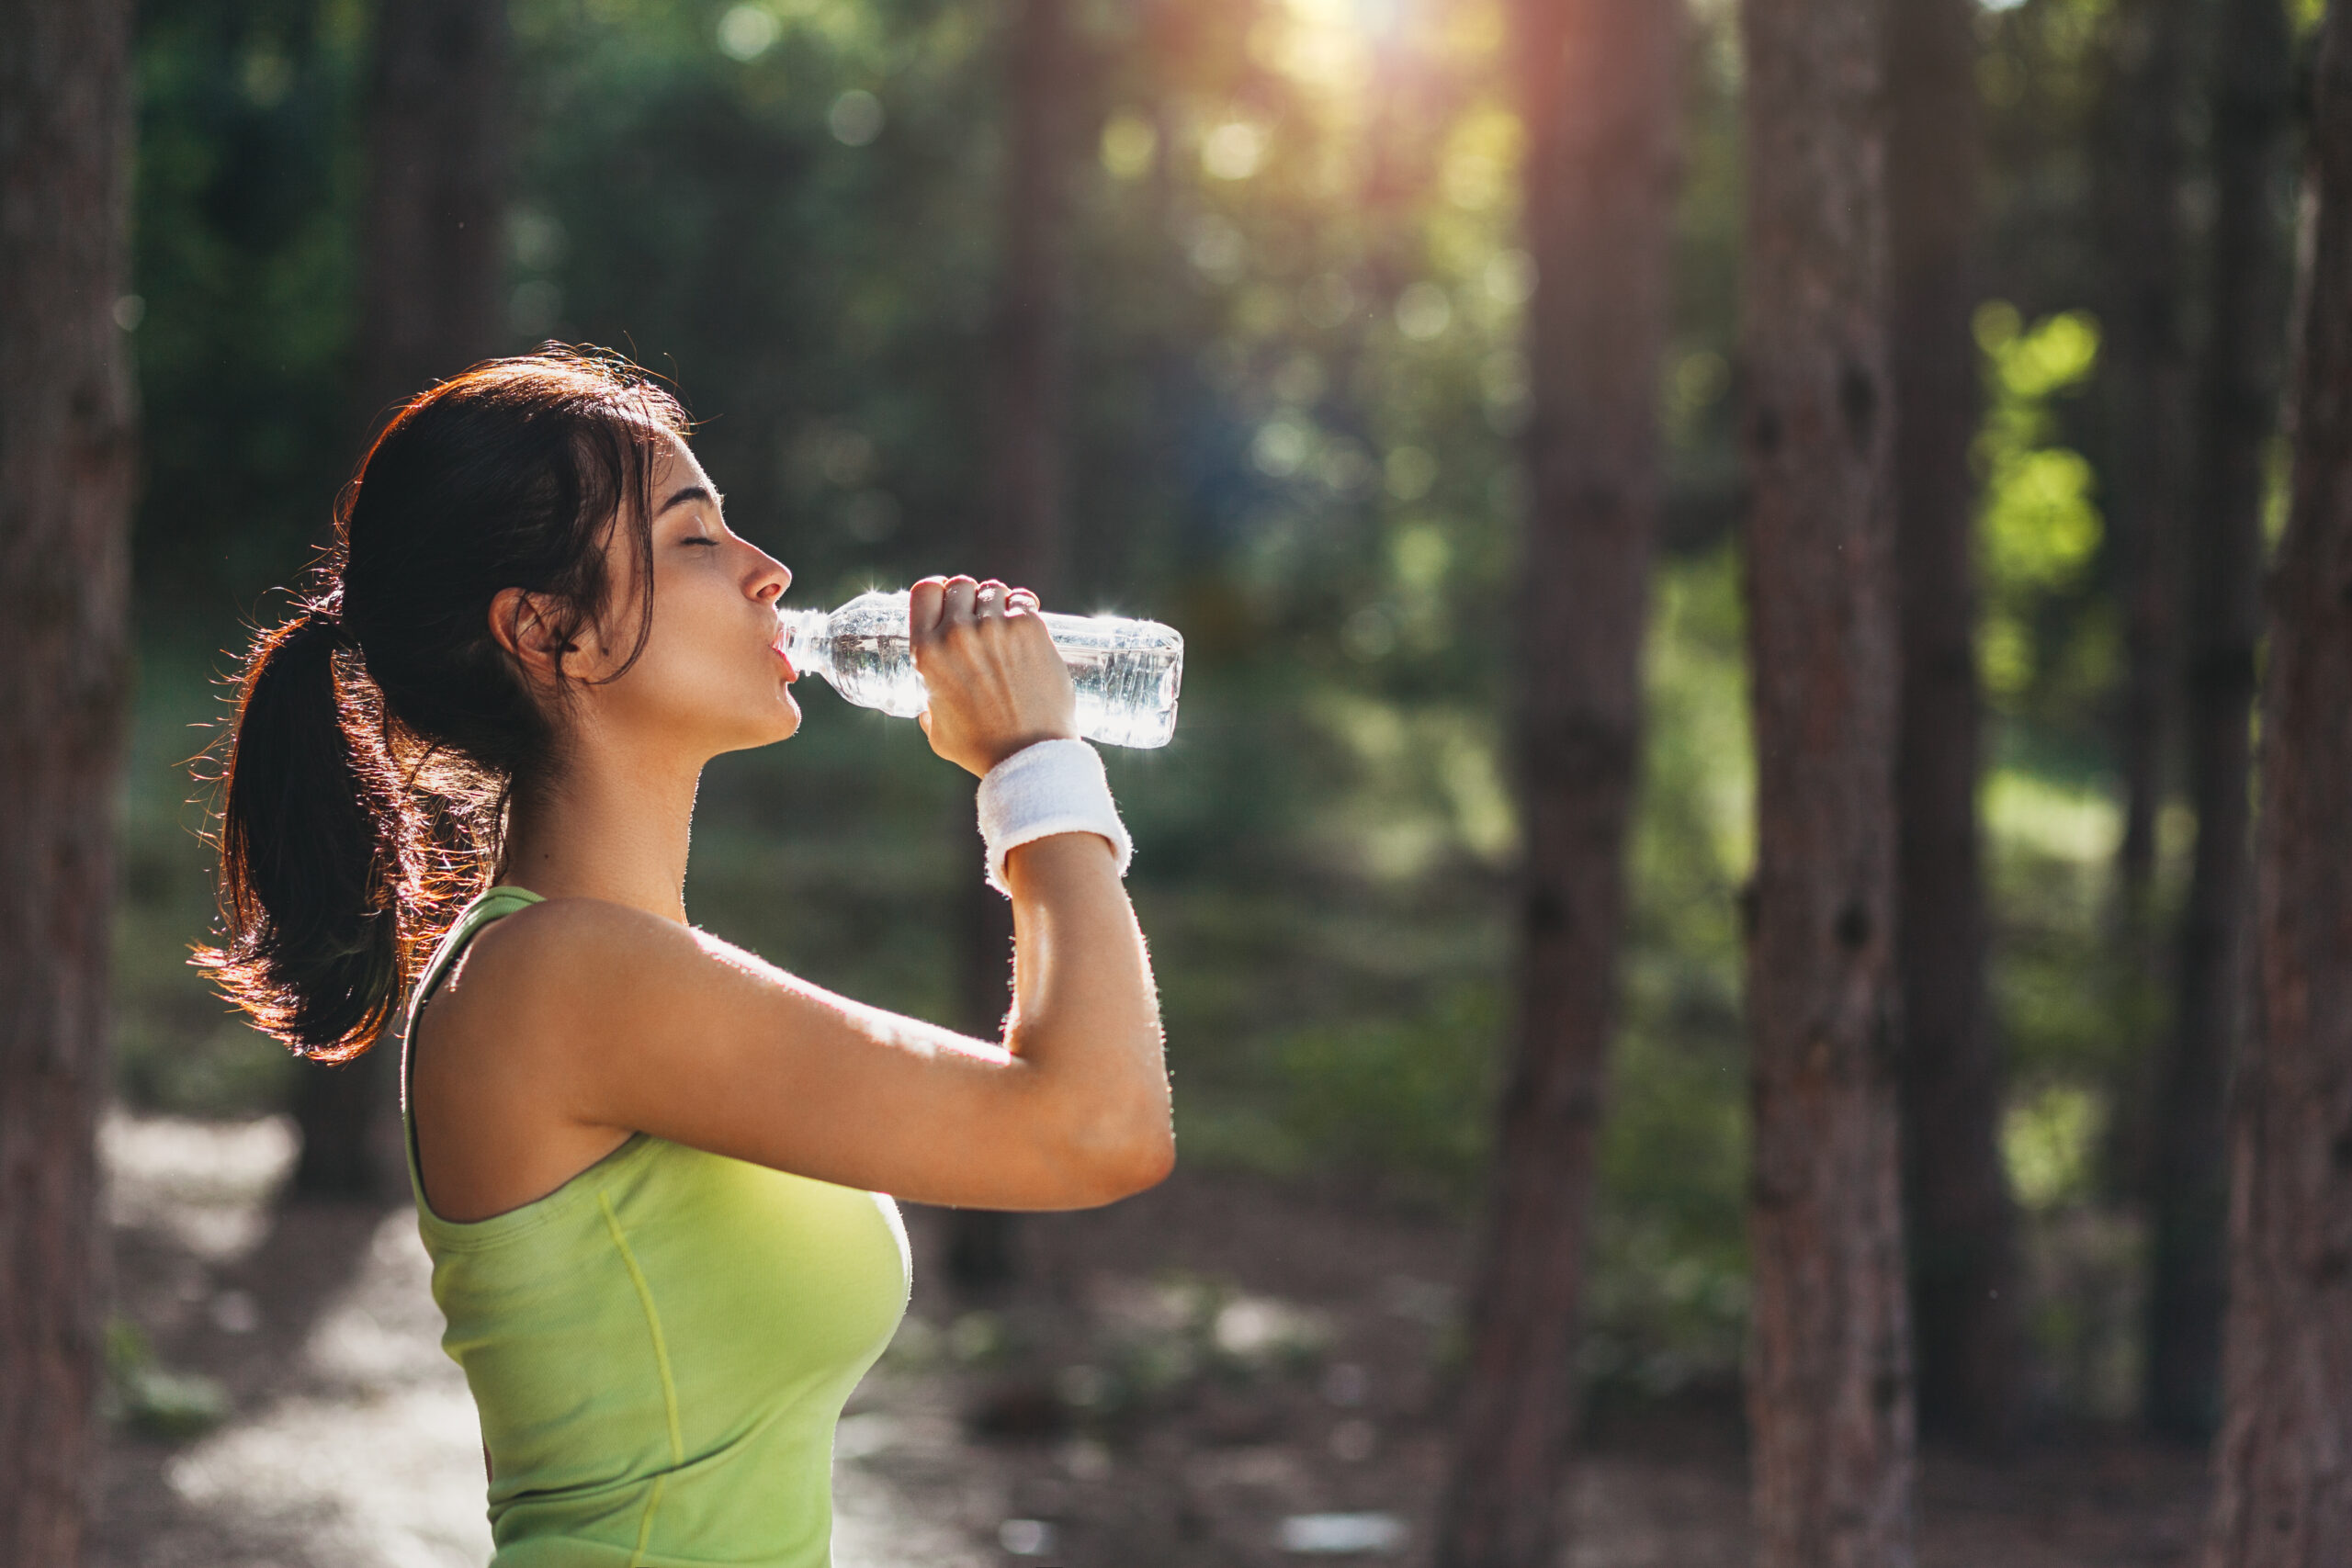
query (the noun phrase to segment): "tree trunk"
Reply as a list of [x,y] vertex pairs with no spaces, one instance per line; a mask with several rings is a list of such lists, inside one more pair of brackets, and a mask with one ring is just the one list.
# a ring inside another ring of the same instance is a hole
[[2352,1561],[2352,13],[2335,0],[2324,27],[2314,83],[2310,173],[2315,202],[2302,294],[2294,405],[2292,502],[2271,589],[2256,884],[2260,1011],[2240,1063],[2232,1115],[2227,1404],[2216,1457],[2216,1491],[2205,1568],[2324,1568]]
[[2116,591],[2124,609],[2127,665],[2117,744],[2125,793],[2124,830],[2118,854],[2119,930],[2138,972],[2146,967],[2148,910],[2173,666],[2172,567],[2187,482],[2188,368],[2178,314],[2183,288],[2179,209],[2185,158],[2182,121],[2191,0],[2119,0],[2107,96],[2099,199],[2109,292],[2103,359],[2109,435],[2104,484],[2116,565]]
[[2216,200],[2207,288],[2208,330],[2198,393],[2199,467],[2185,536],[2186,719],[2183,735],[2198,829],[2191,884],[2178,934],[2173,1034],[2161,1085],[2151,1179],[2153,1247],[2145,1412],[2155,1429],[2185,1440],[2206,1441],[2218,1421],[2225,1266],[2227,1190],[2224,1111],[2233,1043],[2241,1036],[2250,895],[2250,725],[2255,689],[2266,459],[2275,423],[2287,289],[2286,247],[2279,200],[2288,124],[2291,44],[2281,0],[2223,0],[2213,51],[2211,150]]
[[[1006,118],[1001,252],[988,363],[989,437],[986,500],[975,558],[959,569],[1034,589],[1046,604],[1058,606],[1066,549],[1063,509],[1070,270],[1069,226],[1074,39],[1067,0],[1016,0],[1018,9],[1005,43],[1003,102]],[[990,1036],[1001,1028],[1009,1002],[1013,928],[1010,903],[973,874],[964,894],[964,1001],[966,1028]],[[1001,1285],[1017,1271],[1012,1215],[961,1209],[951,1216],[947,1260],[950,1278],[967,1289]],[[959,841],[969,840],[971,812],[966,811],[956,829]]]
[[1894,470],[1902,678],[1897,774],[1902,999],[1904,1022],[1903,1126],[1920,1420],[1928,1427],[1984,1447],[2001,1448],[2015,1433],[2021,1386],[2013,1208],[1997,1145],[2003,1072],[1985,994],[1986,928],[1976,806],[1981,719],[1975,659],[1970,450],[1982,411],[1971,317],[1976,298],[1973,262],[1982,158],[1973,0],[1894,0],[1888,12],[1891,364],[1895,394]]
[[1577,1358],[1586,1234],[1608,1050],[1617,1021],[1617,964],[1625,895],[1625,839],[1640,755],[1641,664],[1660,492],[1657,382],[1668,339],[1683,32],[1681,6],[1663,0],[1520,0],[1514,10],[1522,120],[1528,130],[1524,214],[1538,279],[1526,329],[1533,405],[1525,445],[1532,492],[1523,554],[1517,750],[1526,842],[1521,889],[1518,1038],[1499,1109],[1498,1156],[1476,1296],[1471,1356],[1436,1555],[1447,1568],[1544,1568],[1558,1560],[1566,1524],[1561,1506],[1578,1398]]
[[[508,28],[503,0],[384,0],[376,16],[367,113],[367,174],[356,351],[354,435],[371,434],[390,410],[433,383],[495,353],[501,342],[502,226],[505,175]],[[393,1052],[373,1051],[345,1065],[300,1063],[292,1103],[302,1145],[292,1185],[297,1194],[375,1199],[403,1190]]]
[[90,1487],[102,1249],[94,1134],[107,1084],[107,970],[114,872],[112,823],[127,684],[128,513],[133,479],[133,391],[114,310],[127,281],[126,226],[130,128],[130,6],[119,0],[0,0],[0,268],[7,300],[0,320],[0,1562],[66,1568],[79,1562]]
[[2105,290],[2100,372],[2106,433],[2101,475],[2114,592],[2123,620],[2125,668],[2114,728],[2124,808],[2111,910],[2110,1014],[2122,1044],[2109,1086],[2110,1111],[2103,1157],[2111,1189],[2137,1201],[2147,1195],[2157,1111],[2151,1084],[2163,1051],[2163,994],[2154,888],[2157,819],[2165,793],[2175,708],[2177,557],[2188,479],[2190,375],[2179,307],[2187,285],[2181,260],[2188,37],[2197,0],[2117,0],[2093,175]]
[[1744,452],[1749,480],[1747,593],[1759,817],[1747,967],[1754,1155],[1750,1208],[1754,1305],[1748,1400],[1758,1563],[1764,1568],[1878,1568],[1913,1562],[1913,1406],[1898,1177],[1895,762],[1897,692],[1891,388],[1888,374],[1882,9],[1874,0],[1749,0],[1743,9],[1747,204],[1743,290]]

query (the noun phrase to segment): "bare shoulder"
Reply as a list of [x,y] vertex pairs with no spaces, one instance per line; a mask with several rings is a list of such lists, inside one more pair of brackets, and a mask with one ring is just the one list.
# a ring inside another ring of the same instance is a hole
[[427,1010],[435,1017],[436,1032],[491,1032],[520,1041],[551,1034],[577,1039],[581,1021],[634,1012],[650,1002],[658,1005],[665,981],[673,984],[707,962],[694,932],[646,911],[594,898],[555,898],[531,905],[489,925],[472,940],[441,984]]

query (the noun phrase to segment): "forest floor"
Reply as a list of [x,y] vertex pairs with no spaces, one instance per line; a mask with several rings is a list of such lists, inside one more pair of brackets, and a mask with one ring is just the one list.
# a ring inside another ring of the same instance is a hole
[[[1189,1170],[1153,1193],[1106,1211],[1018,1222],[1019,1283],[984,1303],[954,1301],[940,1284],[947,1216],[910,1209],[918,1281],[908,1326],[853,1400],[840,1433],[836,1472],[838,1568],[1000,1568],[1019,1563],[1237,1568],[1317,1560],[1300,1547],[1370,1543],[1328,1561],[1421,1561],[1443,1458],[1442,1380],[1464,1250],[1459,1224],[1351,1193]],[[439,1350],[426,1265],[408,1207],[275,1203],[293,1147],[283,1120],[210,1123],[116,1114],[104,1133],[115,1263],[117,1419],[107,1434],[94,1568],[479,1568],[490,1552],[476,1425],[461,1376]],[[2189,1562],[2203,1500],[2202,1461],[2107,1431],[2046,1438],[2001,1466],[1929,1453],[1922,1484],[1924,1568],[2151,1568]],[[1594,1422],[1572,1492],[1573,1568],[1728,1568],[1747,1562],[1746,1483],[1736,1402],[1720,1398],[1609,1415]]]

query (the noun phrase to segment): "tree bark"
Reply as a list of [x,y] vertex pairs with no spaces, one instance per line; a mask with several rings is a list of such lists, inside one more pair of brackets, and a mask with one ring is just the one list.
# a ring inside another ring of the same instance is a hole
[[[1070,280],[1069,189],[1075,144],[1072,133],[1075,39],[1066,0],[1016,0],[1017,11],[1005,40],[1003,101],[1006,122],[1000,261],[989,347],[989,448],[986,499],[971,572],[1034,589],[1048,605],[1058,605],[1066,555],[1064,517]],[[1010,903],[974,874],[965,891],[963,1008],[967,1028],[988,1036],[1001,1029],[1009,1002],[1013,926]],[[962,1287],[984,1289],[1003,1284],[1018,1271],[1013,1216],[989,1211],[958,1210],[951,1218],[947,1261],[950,1277]],[[956,829],[960,841],[968,840],[972,816],[966,810]]]
[[2118,853],[2118,928],[2135,973],[2148,967],[2147,925],[2174,666],[2173,565],[2187,484],[2188,360],[2178,317],[2183,288],[2179,207],[2186,159],[2182,116],[2188,84],[2187,48],[2192,0],[2119,0],[2107,96],[2099,199],[2109,292],[2103,359],[2109,428],[2106,508],[2125,620],[2126,673],[2116,740],[2124,788],[2124,829]]
[[2185,534],[2185,748],[2198,828],[2191,884],[2177,936],[2174,1028],[2162,1081],[2151,1179],[2153,1252],[2144,1410],[2154,1429],[2185,1440],[2206,1441],[2217,1425],[2226,1275],[2226,1102],[2233,1047],[2242,1032],[2250,890],[2250,725],[2255,691],[2266,457],[2274,430],[2287,290],[2286,246],[2278,202],[2289,124],[2291,43],[2281,0],[2223,0],[2211,51],[2211,149],[2215,206],[2207,283],[2207,333],[2198,390],[2198,468]]
[[1450,1568],[1548,1568],[1560,1553],[1566,1526],[1561,1505],[1579,1395],[1577,1359],[1586,1235],[1608,1052],[1618,1017],[1618,954],[1625,899],[1625,840],[1640,756],[1641,667],[1661,487],[1656,407],[1668,333],[1683,38],[1682,7],[1661,0],[1520,0],[1514,10],[1521,110],[1529,149],[1523,175],[1526,234],[1538,276],[1526,329],[1533,411],[1525,438],[1532,494],[1523,547],[1517,752],[1526,845],[1521,874],[1518,1034],[1498,1114],[1498,1154],[1475,1300],[1471,1358],[1439,1532],[1437,1561]]
[[113,311],[128,280],[127,221],[130,125],[130,6],[119,0],[0,0],[0,270],[7,298],[0,321],[0,1562],[67,1568],[80,1562],[90,1485],[102,1254],[94,1133],[107,1090],[107,967],[114,875],[113,818],[127,687],[128,515],[135,466],[131,378]]
[[1898,1168],[1895,760],[1897,696],[1892,404],[1888,368],[1882,9],[1875,0],[1749,0],[1743,9],[1747,204],[1743,288],[1744,455],[1751,490],[1747,582],[1759,820],[1747,963],[1754,1156],[1750,1208],[1755,1295],[1748,1396],[1758,1563],[1764,1568],[1879,1568],[1913,1562],[1914,1432]]
[[1973,0],[1894,0],[1888,12],[1891,364],[1895,394],[1894,470],[1902,675],[1897,768],[1902,1002],[1905,1023],[1902,1127],[1920,1421],[1929,1429],[1993,1449],[2015,1434],[2021,1387],[2013,1206],[1997,1145],[2004,1075],[1985,995],[1986,926],[1976,807],[1981,716],[1974,651],[1973,499],[1969,454],[1982,411],[1971,317],[1976,299],[1973,261],[1982,157]]
[[[495,353],[501,343],[502,226],[505,180],[509,37],[503,0],[385,0],[376,13],[367,110],[367,173],[354,382],[354,436],[370,435],[391,410],[432,383]],[[302,1147],[291,1185],[300,1195],[378,1199],[403,1190],[393,1052],[371,1052],[345,1065],[300,1062],[292,1096]]]
[[2335,0],[2324,26],[2314,81],[2310,175],[2312,202],[2293,402],[2293,479],[2289,521],[2271,582],[2256,882],[2260,1009],[2238,1069],[2231,1127],[2230,1280],[2224,1421],[2216,1452],[2216,1486],[2205,1568],[2318,1568],[2352,1562],[2352,13]]

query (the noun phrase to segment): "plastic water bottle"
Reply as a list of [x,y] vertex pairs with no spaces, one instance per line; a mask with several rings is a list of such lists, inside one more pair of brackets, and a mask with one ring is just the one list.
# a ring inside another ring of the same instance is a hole
[[[1182,637],[1165,625],[1115,616],[1081,616],[1046,613],[1042,615],[1074,679],[1079,732],[1088,739],[1125,747],[1156,748],[1167,744],[1174,729],[1182,672]],[[778,609],[778,646],[798,673],[820,674],[848,702],[909,718],[926,709],[929,700],[910,648],[909,594],[902,592],[864,593],[830,613],[814,609]]]

